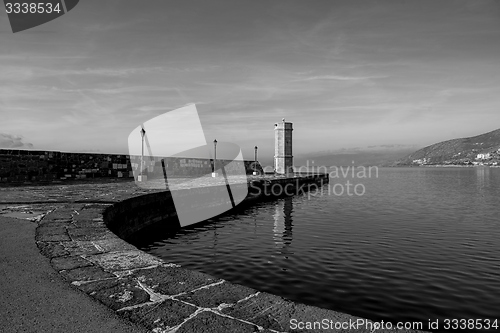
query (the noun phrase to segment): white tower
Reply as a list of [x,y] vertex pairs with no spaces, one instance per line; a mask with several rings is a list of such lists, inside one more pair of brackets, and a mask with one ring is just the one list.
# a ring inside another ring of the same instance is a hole
[[274,125],[275,133],[275,149],[274,162],[275,172],[279,174],[288,174],[293,173],[293,166],[292,143],[292,123],[288,122],[283,118],[281,123],[277,123]]

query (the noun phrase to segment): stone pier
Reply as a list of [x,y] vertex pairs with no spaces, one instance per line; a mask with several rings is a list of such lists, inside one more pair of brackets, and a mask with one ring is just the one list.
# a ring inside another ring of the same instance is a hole
[[[294,329],[290,322],[317,322],[328,320],[334,323],[360,322],[364,319],[341,313],[293,302],[274,295],[231,283],[213,276],[182,268],[173,260],[165,261],[141,251],[123,240],[146,226],[159,222],[174,221],[175,210],[166,206],[169,196],[168,191],[138,189],[134,182],[116,181],[107,183],[55,184],[40,186],[0,187],[0,217],[30,220],[37,224],[35,241],[41,254],[48,258],[53,269],[74,288],[105,305],[125,320],[129,320],[151,332],[345,332],[370,332],[370,329]],[[282,185],[295,183],[300,186],[328,181],[326,175],[289,178],[258,178],[250,179],[249,187],[253,186],[246,203],[265,198],[266,190],[278,183]],[[47,318],[41,320],[58,322],[59,317]]]

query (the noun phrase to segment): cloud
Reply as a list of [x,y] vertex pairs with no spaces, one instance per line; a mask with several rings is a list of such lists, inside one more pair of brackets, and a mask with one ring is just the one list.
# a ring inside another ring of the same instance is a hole
[[365,80],[386,78],[389,76],[367,76],[361,77],[351,76],[331,75],[322,75],[320,76],[313,76],[298,80],[298,81],[302,81],[323,80],[329,80],[348,81]]
[[[101,67],[95,67],[64,69],[58,68],[53,65],[43,67],[39,65],[29,66],[25,64],[0,65],[0,70],[6,79],[18,81],[23,81],[43,78],[68,76],[73,77],[104,78],[102,77],[117,78],[130,78],[142,75],[162,74],[175,74],[184,75],[188,73],[194,74],[199,73],[209,73],[217,70],[221,66],[214,66],[210,65],[202,66],[190,66],[192,67],[182,66],[175,67],[169,66],[153,66],[131,67],[109,67],[105,68]],[[57,60],[61,58],[47,56],[46,59],[51,60]],[[4,60],[4,56],[0,54],[0,60]],[[6,59],[14,63],[16,59]],[[35,56],[35,60],[41,59]],[[88,57],[82,57],[83,60]]]
[[0,133],[0,148],[34,148],[33,144],[23,142],[23,138],[22,137],[4,133]]

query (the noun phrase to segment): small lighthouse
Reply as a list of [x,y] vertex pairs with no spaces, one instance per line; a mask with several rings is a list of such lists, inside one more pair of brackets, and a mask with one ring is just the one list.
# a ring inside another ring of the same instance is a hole
[[283,118],[281,123],[275,123],[274,127],[275,133],[275,145],[274,164],[275,172],[278,174],[284,174],[286,175],[294,172],[293,167],[292,142],[292,135],[293,127],[291,122],[286,122],[284,118]]

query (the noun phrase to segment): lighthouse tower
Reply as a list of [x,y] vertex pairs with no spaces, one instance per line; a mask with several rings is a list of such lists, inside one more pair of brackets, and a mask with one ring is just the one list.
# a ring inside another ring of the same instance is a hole
[[274,125],[275,135],[275,145],[274,164],[275,172],[278,174],[293,174],[293,166],[292,143],[292,123],[288,122],[283,118],[281,123],[277,123]]

